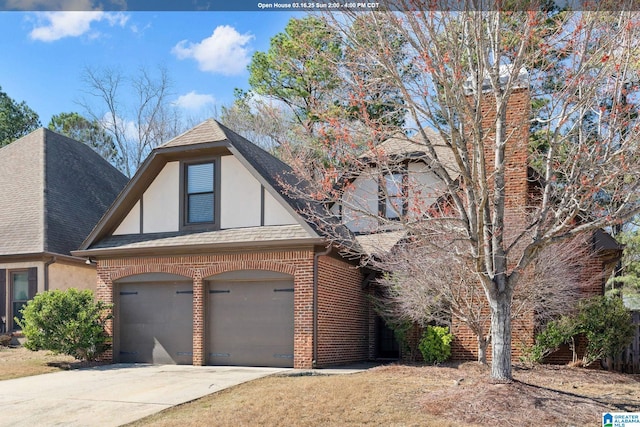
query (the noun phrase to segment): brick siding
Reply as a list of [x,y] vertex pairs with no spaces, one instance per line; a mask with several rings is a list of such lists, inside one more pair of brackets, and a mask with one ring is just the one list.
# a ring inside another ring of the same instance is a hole
[[[186,256],[140,257],[97,260],[98,279],[97,288],[97,299],[113,304],[113,283],[119,279],[143,273],[166,273],[190,277],[193,281],[193,365],[205,365],[205,335],[206,322],[205,291],[207,278],[220,273],[239,270],[268,270],[288,274],[294,277],[294,368],[307,368],[313,367],[313,274],[314,252],[310,250],[301,250],[249,252]],[[350,264],[327,257],[321,257],[319,262],[318,323],[318,366],[322,366],[366,360],[368,347],[368,305],[361,286],[362,274]],[[113,335],[113,321],[109,320],[107,327],[108,332]],[[105,360],[113,360],[113,352],[104,355]]]
[[319,259],[318,267],[318,343],[317,366],[324,366],[351,363],[369,359],[369,327],[370,311],[366,293],[362,288],[363,276],[358,268],[341,260],[322,255]]
[[[178,256],[101,259],[97,262],[98,281],[96,295],[99,300],[113,304],[113,282],[132,275],[148,273],[170,273],[192,278],[194,286],[193,333],[193,365],[203,365],[205,361],[205,282],[207,278],[216,274],[237,270],[269,270],[288,274],[294,276],[294,368],[308,368],[312,367],[313,333],[312,311],[313,303],[313,250],[290,250],[241,253],[226,253],[191,256]],[[109,320],[107,327],[108,332],[113,335],[113,321]],[[105,360],[113,360],[113,353],[104,354]]]
[[[515,89],[510,98],[506,121],[505,178],[505,241],[508,246],[526,225],[525,220],[527,211],[531,209],[531,204],[536,202],[538,190],[528,179],[528,152],[530,100],[528,88]],[[581,297],[601,295],[603,291],[602,282],[607,265],[606,258],[598,254],[592,254],[585,262],[581,274]],[[512,360],[517,361],[523,354],[523,350],[533,344],[538,327],[532,314],[512,320]],[[452,343],[452,358],[456,360],[477,360],[477,339],[467,326],[455,318],[452,323],[452,331],[455,337]],[[495,137],[495,101],[491,95],[486,95],[483,101],[481,108],[484,125],[483,130],[487,142],[484,146],[487,176],[494,171],[494,154],[493,149]],[[553,355],[549,359],[555,363],[566,363],[570,361],[570,354],[565,350]],[[487,360],[491,361],[491,345],[487,349]],[[488,315],[489,311],[488,304],[484,309]],[[588,246],[591,242],[585,242]]]

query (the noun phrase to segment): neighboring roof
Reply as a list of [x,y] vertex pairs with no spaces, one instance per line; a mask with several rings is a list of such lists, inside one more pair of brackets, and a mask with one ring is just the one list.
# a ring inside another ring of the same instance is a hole
[[85,144],[58,134],[47,129],[42,128],[0,149],[0,255],[47,253],[68,255],[79,246],[110,205],[127,182],[127,178]]
[[[317,239],[324,234],[312,219],[315,215],[323,220],[326,215],[323,205],[303,197],[310,193],[303,190],[306,184],[299,179],[288,165],[213,119],[209,119],[154,150],[111,208],[85,241],[77,253],[85,256],[89,255],[85,251],[103,251],[107,248],[129,249],[133,250],[156,245],[202,245],[223,244],[222,239],[231,239],[230,243],[238,243],[233,239],[240,238],[247,242],[266,240],[269,227],[254,227],[243,230],[241,235],[237,235],[237,230],[221,230],[204,233],[185,231],[173,233],[169,237],[163,233],[147,234],[135,241],[127,241],[122,237],[108,235],[127,213],[166,162],[171,159],[191,153],[195,155],[205,154],[213,150],[224,150],[234,155],[265,188],[277,200],[295,217],[300,221],[293,236],[284,237],[289,240],[297,240],[301,238],[301,230],[305,231],[307,239]],[[336,222],[335,227],[346,236],[351,234],[344,225]],[[278,236],[272,236],[274,240],[278,240]],[[253,233],[250,237],[247,233]]]

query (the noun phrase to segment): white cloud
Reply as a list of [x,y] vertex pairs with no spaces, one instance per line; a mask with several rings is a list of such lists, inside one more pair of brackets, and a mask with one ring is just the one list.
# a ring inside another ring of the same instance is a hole
[[215,73],[219,73],[225,75],[234,75],[242,73],[250,61],[248,43],[255,37],[250,34],[240,34],[231,26],[223,25],[225,26],[218,26],[213,32],[211,36],[198,43],[192,43],[185,40],[180,41],[172,50],[172,52],[180,59],[194,58],[197,62],[200,70]]
[[104,15],[104,19],[108,22],[110,26],[116,26],[125,27],[125,26],[129,19],[129,16],[123,13],[107,13]]
[[198,110],[208,105],[215,103],[215,99],[212,95],[206,94],[200,94],[192,91],[184,95],[178,97],[174,104],[184,109],[193,110]]
[[135,24],[131,24],[129,27],[132,33],[137,34],[142,34],[152,27],[151,23],[148,23],[141,27],[139,25]]
[[52,42],[67,37],[77,37],[90,32],[92,23],[95,22],[105,21],[111,26],[117,26],[124,27],[129,18],[128,16],[122,13],[109,13],[98,11],[72,11],[68,12],[46,12],[38,13],[39,23],[29,34],[32,39],[46,42]]

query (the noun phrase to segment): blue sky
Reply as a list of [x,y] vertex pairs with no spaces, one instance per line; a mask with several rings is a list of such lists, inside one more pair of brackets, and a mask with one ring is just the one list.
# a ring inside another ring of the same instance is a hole
[[85,67],[118,69],[127,74],[135,73],[142,66],[152,71],[159,66],[165,66],[173,83],[172,100],[180,105],[186,117],[207,118],[214,110],[214,106],[227,105],[233,101],[233,89],[248,87],[248,74],[246,66],[254,52],[268,50],[270,38],[282,31],[290,18],[297,15],[287,12],[177,12],[173,11],[125,12],[18,12],[0,11],[0,85],[3,91],[16,101],[24,101],[39,114],[42,123],[45,127],[53,114],[75,111],[83,113],[83,108],[76,103],[84,96],[82,90],[88,86],[80,80]]

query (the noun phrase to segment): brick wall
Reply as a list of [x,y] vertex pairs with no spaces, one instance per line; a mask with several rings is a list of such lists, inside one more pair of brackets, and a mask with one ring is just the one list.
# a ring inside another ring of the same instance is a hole
[[[452,326],[451,330],[454,336],[451,346],[453,360],[464,361],[475,361],[478,357],[478,347],[477,338],[471,330],[463,323],[457,320],[452,322]],[[524,350],[534,343],[535,331],[535,323],[533,317],[533,313],[531,312],[512,320],[512,360],[517,362],[524,353]],[[487,362],[491,362],[491,345],[489,344],[486,351]],[[489,309],[488,304],[483,307],[483,311],[489,316]]]
[[318,342],[317,367],[324,366],[351,363],[369,359],[370,347],[370,309],[365,290],[362,289],[363,277],[359,269],[349,263],[327,256],[321,256],[318,263]]
[[[525,226],[527,212],[536,200],[537,190],[528,179],[528,151],[530,99],[528,88],[515,89],[510,98],[506,118],[505,181],[505,242],[509,245]],[[583,263],[580,279],[581,286],[580,291],[582,298],[602,294],[602,281],[606,267],[605,258],[599,254],[591,254]],[[496,116],[495,101],[492,95],[484,95],[481,107],[483,122],[484,148],[487,176],[491,176],[495,169],[494,162],[495,120]],[[512,321],[512,357],[515,362],[522,354],[523,349],[533,344],[538,326],[535,321],[534,314],[532,313]],[[477,360],[477,340],[473,333],[462,323],[454,320],[452,330],[455,336],[452,346],[453,359],[461,360]],[[567,351],[562,351],[550,358],[557,363],[567,363]],[[491,358],[491,346],[487,350],[487,358]],[[483,308],[488,316],[489,310],[488,305]],[[511,266],[516,261],[510,260]],[[584,244],[591,245],[590,241]]]
[[[312,368],[313,353],[313,249],[299,250],[268,251],[244,253],[225,253],[205,255],[148,257],[109,259],[100,259],[97,263],[98,278],[96,295],[99,300],[113,304],[113,282],[124,277],[147,273],[168,273],[193,278],[194,287],[193,332],[193,365],[201,365],[205,363],[205,292],[204,279],[216,274],[237,270],[270,270],[288,274],[294,276],[294,368]],[[113,334],[113,321],[109,320],[107,327],[108,333]],[[105,360],[114,360],[111,352],[104,355]]]
[[[508,210],[520,211],[528,202],[527,197],[529,189],[527,177],[528,165],[529,114],[530,108],[530,97],[528,88],[518,88],[513,91],[510,97],[506,115],[505,136],[505,207]],[[489,185],[493,189],[493,182],[492,175],[495,170],[495,134],[496,106],[494,97],[490,94],[485,94],[482,100],[481,106],[483,141],[486,174]]]
[[[505,132],[505,169],[504,176],[505,194],[504,239],[508,246],[524,228],[526,215],[531,198],[531,191],[528,179],[528,149],[530,98],[528,88],[517,88],[511,93],[506,113]],[[480,106],[482,118],[483,148],[485,159],[485,167],[490,193],[494,188],[493,174],[495,171],[495,139],[496,103],[492,94],[484,94]],[[457,319],[453,319],[451,328],[454,338],[452,345],[452,359],[457,360],[477,360],[478,350],[477,338],[466,325]],[[534,329],[533,317],[512,320],[512,355],[515,360],[520,356],[522,347],[533,343]],[[489,307],[486,303],[482,309],[489,319]],[[491,346],[487,350],[487,359],[491,360]],[[490,194],[491,201],[494,195]]]

